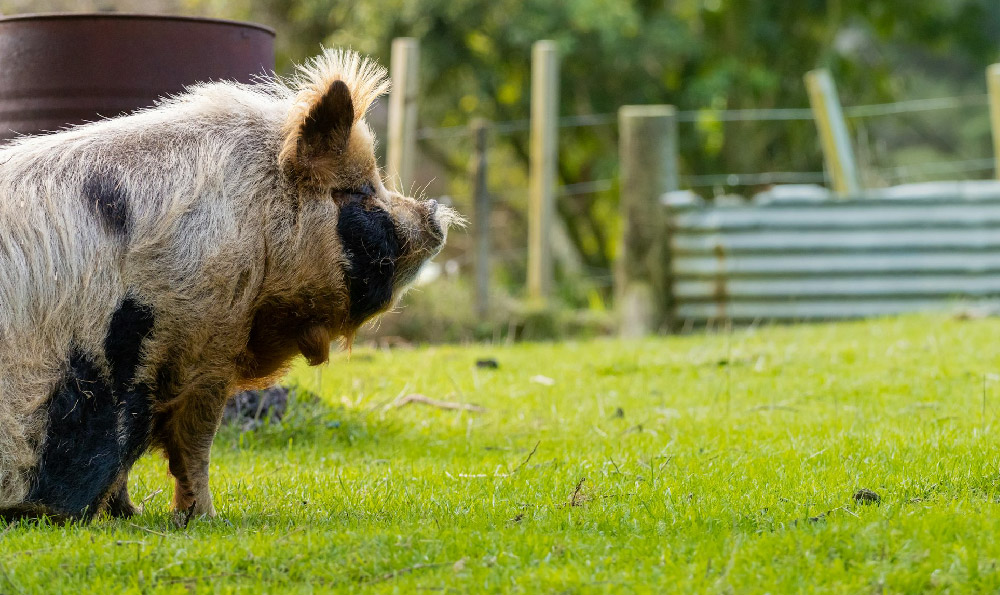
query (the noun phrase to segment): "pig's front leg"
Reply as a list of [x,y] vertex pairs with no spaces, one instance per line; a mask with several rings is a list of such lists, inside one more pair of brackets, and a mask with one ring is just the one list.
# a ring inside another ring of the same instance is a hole
[[215,516],[209,484],[209,465],[212,442],[219,426],[224,408],[227,393],[217,390],[177,399],[165,413],[158,440],[167,455],[169,471],[176,481],[172,507],[179,515]]

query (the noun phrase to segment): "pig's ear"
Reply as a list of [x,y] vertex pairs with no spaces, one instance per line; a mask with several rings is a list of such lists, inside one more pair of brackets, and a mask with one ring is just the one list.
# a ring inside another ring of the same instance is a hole
[[342,154],[346,149],[355,118],[353,103],[349,87],[342,81],[338,80],[333,82],[327,91],[311,109],[302,124],[298,144],[300,154],[315,154],[319,155]]
[[376,98],[389,89],[386,71],[375,63],[354,52],[341,50],[325,50],[322,54],[299,66],[296,74],[286,82],[288,90],[295,94],[282,130],[283,138],[279,159],[280,167],[301,179],[320,184],[328,184],[335,180],[342,158],[350,143],[351,131]]
[[335,161],[346,152],[352,128],[356,120],[356,114],[350,89],[343,80],[334,80],[323,94],[314,97],[308,106],[300,106],[299,114],[292,114],[295,121],[288,123],[284,145],[281,157],[282,165],[290,168],[308,177],[322,177],[322,172],[335,165],[330,161]]

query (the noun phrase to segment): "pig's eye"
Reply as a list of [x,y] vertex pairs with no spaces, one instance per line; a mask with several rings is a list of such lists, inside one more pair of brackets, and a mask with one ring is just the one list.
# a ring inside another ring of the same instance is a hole
[[375,191],[373,185],[369,183],[366,183],[357,188],[336,189],[331,192],[334,199],[338,204],[348,202],[363,201],[375,195]]

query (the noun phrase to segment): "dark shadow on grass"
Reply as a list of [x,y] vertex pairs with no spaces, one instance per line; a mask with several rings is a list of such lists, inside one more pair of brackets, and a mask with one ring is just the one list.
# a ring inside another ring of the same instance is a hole
[[287,449],[290,443],[299,444],[315,443],[324,445],[349,447],[377,440],[381,442],[397,436],[403,428],[399,423],[388,419],[380,419],[376,410],[361,410],[331,405],[309,391],[296,386],[291,386],[286,407],[282,415],[262,418],[256,423],[250,424],[236,420],[222,425],[215,439],[215,448],[225,448],[263,451],[277,449]]

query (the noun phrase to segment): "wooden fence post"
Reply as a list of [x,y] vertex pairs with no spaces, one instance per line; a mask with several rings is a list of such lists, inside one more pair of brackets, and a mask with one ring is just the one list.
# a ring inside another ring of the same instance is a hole
[[478,118],[472,121],[470,131],[474,146],[470,167],[471,171],[474,213],[473,222],[473,231],[475,247],[475,308],[480,319],[485,318],[489,312],[490,272],[491,272],[490,251],[491,240],[490,227],[491,202],[487,184],[487,148],[488,124],[486,120]]
[[833,190],[841,196],[856,195],[860,190],[859,177],[848,131],[834,81],[829,71],[824,68],[806,72],[804,78],[811,106],[816,122],[827,167],[832,180]]
[[415,154],[418,96],[419,90],[419,41],[413,38],[395,38],[392,43],[390,63],[390,74],[392,82],[388,114],[387,174],[391,184],[400,192],[407,194],[412,191],[413,174]]
[[620,205],[622,230],[615,270],[615,291],[621,336],[635,337],[673,326],[673,303],[670,261],[668,213],[661,201],[662,194],[679,188],[676,109],[669,105],[622,106],[619,111]]
[[993,142],[995,162],[995,177],[1000,180],[1000,63],[988,66],[987,73],[987,83],[989,98],[989,108]]
[[548,298],[552,283],[552,254],[549,234],[554,210],[557,158],[559,81],[559,62],[556,44],[552,41],[544,40],[534,43],[532,50],[531,81],[529,199],[528,293],[530,301],[543,302]]

